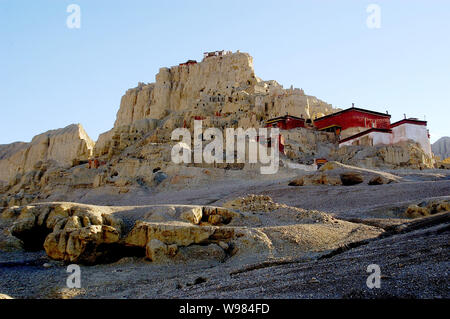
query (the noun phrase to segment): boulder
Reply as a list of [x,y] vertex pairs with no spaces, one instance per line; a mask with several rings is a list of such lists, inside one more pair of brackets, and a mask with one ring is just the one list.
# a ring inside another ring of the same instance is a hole
[[424,202],[417,205],[410,205],[404,213],[404,216],[410,218],[420,218],[439,213],[446,212],[450,211],[450,201],[446,200],[440,200],[442,201],[436,200],[438,201],[432,201],[427,204]]
[[430,214],[435,214],[437,213],[450,211],[450,201],[449,201],[443,200],[445,201],[433,201],[428,204],[427,206],[428,210],[429,208]]
[[382,185],[387,183],[388,181],[386,179],[381,176],[374,176],[368,183],[368,185]]
[[289,182],[288,186],[303,186],[304,184],[304,180],[302,176],[301,178],[297,178]]
[[48,256],[53,259],[66,261],[74,263],[78,263],[93,264],[108,260],[109,256],[112,252],[106,248],[103,244],[113,244],[118,242],[120,238],[120,234],[118,230],[110,226],[100,225],[91,225],[91,226],[80,228],[70,228],[52,232],[46,238],[44,244],[44,248]]
[[404,213],[405,217],[412,218],[418,218],[423,217],[431,215],[430,214],[429,210],[425,207],[421,207],[417,205],[410,205]]
[[157,239],[152,239],[147,243],[146,248],[146,257],[150,260],[154,262],[156,262],[164,260],[168,254],[168,248],[166,244],[165,244],[161,241]]
[[308,175],[304,177],[303,178],[304,185],[334,185],[334,186],[342,184],[341,179],[337,176],[333,174],[327,173],[318,172],[318,173],[310,175]]
[[[44,248],[48,256],[54,259],[82,263],[95,263],[108,256],[111,252],[108,246],[119,241],[123,227],[123,221],[104,212],[108,209],[95,209],[91,207],[72,204],[44,204],[20,208],[20,212],[12,227],[11,234],[23,241],[25,249],[40,249]],[[16,211],[9,209],[3,214],[1,218],[14,218]]]
[[323,172],[330,170],[338,169],[342,167],[343,165],[339,163],[334,161],[330,161],[321,166],[319,170]]
[[336,174],[325,171],[323,172],[321,171],[317,172],[318,173],[307,175],[293,180],[287,185],[292,186],[297,186],[318,185],[342,185],[341,179]]
[[199,224],[201,221],[203,216],[202,209],[201,207],[194,207],[182,213],[181,213],[180,217],[181,219],[192,223],[193,224]]
[[167,255],[171,257],[175,256],[177,254],[178,250],[178,245],[174,244],[172,244],[167,246]]

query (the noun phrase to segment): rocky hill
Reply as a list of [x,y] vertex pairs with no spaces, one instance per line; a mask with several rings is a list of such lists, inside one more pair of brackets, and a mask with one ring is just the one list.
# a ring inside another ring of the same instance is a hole
[[[194,119],[202,119],[204,128],[213,126],[221,128],[230,127],[262,127],[269,118],[289,114],[311,118],[335,112],[331,105],[313,96],[306,95],[302,89],[285,89],[275,81],[263,81],[255,75],[252,58],[248,53],[227,53],[206,57],[199,63],[193,61],[168,68],[161,68],[154,83],[147,84],[139,83],[137,87],[128,90],[122,98],[113,129],[100,135],[95,144],[80,125],[71,125],[65,128],[51,131],[38,135],[29,143],[18,143],[0,146],[0,199],[8,206],[28,203],[51,197],[56,200],[76,200],[74,189],[116,187],[122,192],[128,192],[130,187],[158,187],[164,178],[169,177],[162,185],[183,184],[190,180],[197,184],[209,179],[213,180],[214,172],[209,175],[198,174],[197,168],[176,165],[171,162],[171,149],[174,144],[170,137],[173,129],[184,127],[192,130]],[[320,139],[325,145],[324,150],[332,149],[328,146],[329,138],[309,133],[307,152],[309,158],[318,152],[316,142]],[[97,165],[89,167],[86,162],[90,159],[98,161]],[[233,165],[221,165],[221,169],[229,169]],[[216,166],[204,164],[199,167],[212,168]],[[237,165],[241,170],[244,165]]]
[[252,57],[246,53],[237,52],[221,56],[214,56],[206,58],[201,62],[161,69],[156,76],[156,82],[148,84],[139,83],[138,87],[128,90],[122,98],[113,129],[101,135],[98,140],[94,152],[96,156],[116,153],[119,147],[128,144],[127,139],[136,137],[136,132],[140,135],[153,131],[157,132],[154,139],[167,140],[173,129],[181,127],[191,128],[194,119],[203,119],[203,127],[262,127],[267,119],[288,114],[300,117],[311,118],[336,112],[331,105],[313,96],[306,95],[302,89],[285,89],[275,81],[263,81],[255,75]]
[[432,150],[435,155],[440,157],[441,160],[446,160],[444,159],[450,158],[450,137],[442,137],[432,145]]
[[[0,206],[26,205],[45,200],[110,204],[105,197],[122,195],[132,197],[141,192],[159,192],[170,189],[188,189],[213,183],[220,179],[261,179],[258,164],[230,163],[174,164],[171,159],[171,149],[176,142],[171,140],[171,132],[177,128],[188,128],[192,133],[194,120],[202,119],[203,127],[230,128],[264,127],[266,120],[287,114],[312,120],[317,117],[336,112],[331,105],[313,96],[306,95],[302,89],[292,88],[286,89],[275,81],[264,81],[255,75],[252,56],[239,52],[204,57],[201,62],[192,61],[168,68],[161,68],[154,83],[147,84],[139,83],[137,87],[127,90],[121,100],[115,123],[112,129],[100,135],[95,144],[80,125],[71,125],[65,128],[46,132],[37,136],[29,143],[18,143],[0,146]],[[429,168],[433,164],[420,148],[413,144],[377,147],[365,147],[361,146],[338,148],[335,134],[303,128],[298,128],[281,133],[285,143],[285,155],[281,155],[278,177],[291,175],[293,167],[313,164],[315,158],[321,157],[356,166],[394,168],[400,167]]]
[[6,145],[0,145],[0,181],[8,182],[18,174],[22,174],[31,171],[44,162],[48,162],[55,166],[68,167],[73,166],[78,161],[86,161],[92,155],[92,151],[95,143],[89,137],[83,128],[80,124],[73,124],[61,129],[53,130],[43,133],[34,137],[30,143],[25,143],[19,142]]
[[[381,296],[410,296],[422,290],[410,286],[412,274],[425,273],[425,268],[411,271],[400,270],[399,261],[406,262],[405,256],[429,261],[437,256],[438,273],[443,275],[435,278],[419,277],[425,283],[434,283],[424,297],[449,296],[442,292],[447,259],[442,250],[448,221],[450,172],[421,169],[432,167],[432,162],[418,144],[408,141],[392,145],[367,146],[355,145],[339,148],[336,134],[317,130],[306,120],[306,127],[280,131],[285,148],[278,161],[276,174],[266,175],[260,173],[261,163],[174,163],[170,155],[175,142],[171,140],[172,130],[185,127],[192,133],[194,120],[202,119],[204,128],[261,128],[268,119],[288,114],[310,119],[337,111],[331,105],[294,88],[285,89],[275,81],[264,81],[255,76],[250,55],[239,52],[208,55],[199,63],[192,61],[158,71],[155,83],[143,84],[128,90],[122,98],[114,126],[94,143],[79,124],[37,135],[31,142],[0,145],[0,252],[0,293],[22,298],[123,297],[159,297],[188,296],[201,287],[211,287],[212,293],[200,291],[195,296],[215,296],[225,288],[252,297],[263,290],[252,291],[254,284],[245,281],[248,276],[291,297],[286,286],[272,284],[286,281],[273,267],[318,264],[339,254],[350,261],[358,247],[369,248],[355,253],[362,259],[383,251],[386,242],[392,246],[386,262],[393,260],[390,268],[383,264],[383,271],[392,279],[401,271],[408,289],[398,292],[397,286]],[[323,291],[310,292],[307,296],[354,296],[356,287],[365,285],[366,278],[359,282],[358,271],[367,276],[365,267],[344,267],[337,260],[336,267],[353,280],[351,287],[334,276],[326,285],[325,274],[316,267],[303,279],[310,287],[325,283]],[[66,290],[60,286],[65,280],[67,262],[83,264],[83,289]],[[430,215],[432,231],[420,232],[416,223],[412,229],[416,243],[404,245],[411,240],[405,236],[392,241],[382,241],[408,229],[406,221]],[[317,157],[325,157],[330,161],[319,169],[313,163]],[[242,290],[228,286],[240,284],[235,278],[244,278]],[[421,256],[415,249],[419,244],[434,251],[421,250]],[[263,277],[253,278],[253,271],[266,272]],[[267,276],[269,270],[278,277]]]

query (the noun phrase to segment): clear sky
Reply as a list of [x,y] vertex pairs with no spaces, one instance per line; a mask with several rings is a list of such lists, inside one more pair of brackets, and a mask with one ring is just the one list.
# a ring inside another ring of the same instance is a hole
[[[188,59],[201,60],[203,51],[226,50],[249,52],[253,57],[256,74],[264,80],[276,80],[286,87],[293,85],[337,107],[346,108],[353,102],[358,106],[392,114],[393,122],[402,119],[404,114],[422,119],[426,116],[433,142],[442,136],[450,136],[450,0],[382,0],[376,1],[352,0],[330,1],[323,0],[259,1],[241,0],[128,1],[74,0],[0,0],[0,144],[30,140],[35,135],[51,129],[64,127],[72,123],[81,123],[94,141],[99,134],[110,129],[113,125],[121,97],[128,88],[135,87],[138,82],[152,82],[160,67],[175,65]],[[81,29],[69,29],[66,24],[67,8],[71,4],[78,4],[81,9]],[[378,4],[381,11],[381,28],[368,28],[366,21],[370,14],[366,10],[371,3]]]

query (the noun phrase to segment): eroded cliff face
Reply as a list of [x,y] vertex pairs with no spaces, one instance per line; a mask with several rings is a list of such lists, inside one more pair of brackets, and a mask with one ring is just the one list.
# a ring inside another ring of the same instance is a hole
[[443,161],[448,158],[450,158],[450,137],[442,137],[432,145],[432,149],[433,153],[437,156],[439,156],[440,160]]
[[[212,126],[220,129],[240,127],[244,129],[264,127],[267,119],[287,114],[311,119],[338,111],[315,97],[306,95],[302,89],[291,88],[285,89],[275,81],[263,81],[255,75],[251,55],[238,52],[219,56],[206,57],[201,63],[191,63],[160,69],[155,82],[150,84],[139,83],[138,87],[128,90],[122,98],[113,129],[100,135],[95,145],[80,125],[74,125],[40,134],[29,143],[17,143],[0,146],[0,207],[23,205],[50,199],[57,201],[80,200],[85,192],[94,192],[94,201],[98,201],[103,192],[115,195],[151,190],[156,192],[166,189],[181,189],[211,183],[224,177],[249,179],[260,177],[258,166],[243,163],[197,164],[178,165],[171,161],[172,146],[178,142],[170,140],[173,129],[185,127],[192,131],[194,119],[202,119],[204,129]],[[339,148],[335,134],[313,130],[311,126],[282,132],[285,145],[280,167],[286,170],[281,173],[292,174],[291,168],[313,164],[316,158],[321,157],[357,166],[394,168],[399,167],[430,167],[432,162],[417,145],[408,143],[400,145],[373,147],[360,146]],[[84,163],[89,159],[96,159],[94,166]]]
[[195,109],[202,97],[215,97],[221,101],[226,95],[230,96],[238,92],[250,94],[253,86],[256,82],[252,59],[247,53],[237,53],[221,57],[210,57],[199,63],[190,65],[176,66],[169,68],[161,68],[156,77],[156,82],[151,84],[139,83],[138,87],[128,90],[122,98],[120,107],[114,127],[129,125],[138,120],[145,118],[163,119],[172,111],[184,111]]
[[199,63],[162,68],[156,76],[156,82],[149,84],[139,83],[137,87],[129,90],[123,96],[113,129],[101,135],[98,140],[94,152],[96,156],[116,154],[119,148],[128,144],[127,140],[134,140],[136,132],[141,136],[153,130],[160,141],[168,140],[172,129],[183,127],[190,128],[194,119],[203,119],[203,127],[222,127],[261,127],[267,119],[287,114],[307,118],[313,118],[335,112],[332,106],[312,96],[305,95],[302,89],[285,89],[275,81],[263,81],[255,75],[252,57],[246,53],[237,52],[221,56],[208,57]]
[[22,157],[24,153],[28,146],[28,143],[18,142],[4,145],[0,145],[0,183],[7,183],[11,177],[15,174],[18,168],[18,164],[22,162]]
[[30,143],[16,143],[0,146],[0,180],[4,182],[8,182],[18,174],[23,174],[33,170],[45,161],[51,165],[65,167],[72,166],[75,161],[85,161],[92,155],[92,151],[95,143],[91,140],[80,124],[74,124],[64,128],[50,131],[41,134],[34,137]]

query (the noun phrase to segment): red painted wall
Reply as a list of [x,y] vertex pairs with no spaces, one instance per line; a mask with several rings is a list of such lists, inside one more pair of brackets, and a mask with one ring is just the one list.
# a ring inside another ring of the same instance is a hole
[[277,124],[277,127],[283,130],[288,130],[300,127],[305,127],[304,122],[305,121],[289,118],[288,119],[279,121],[275,123],[271,123],[266,126],[267,127],[273,127],[274,124]]
[[305,127],[304,123],[305,122],[300,120],[289,118],[285,121],[286,129],[292,129],[300,127]]
[[314,124],[318,129],[326,128],[332,125],[337,125],[341,126],[343,130],[354,127],[363,127],[372,128],[372,123],[375,123],[375,128],[390,129],[390,118],[374,114],[362,112],[357,110],[349,110],[349,111],[339,114],[335,116],[331,116],[319,121],[315,121]]

